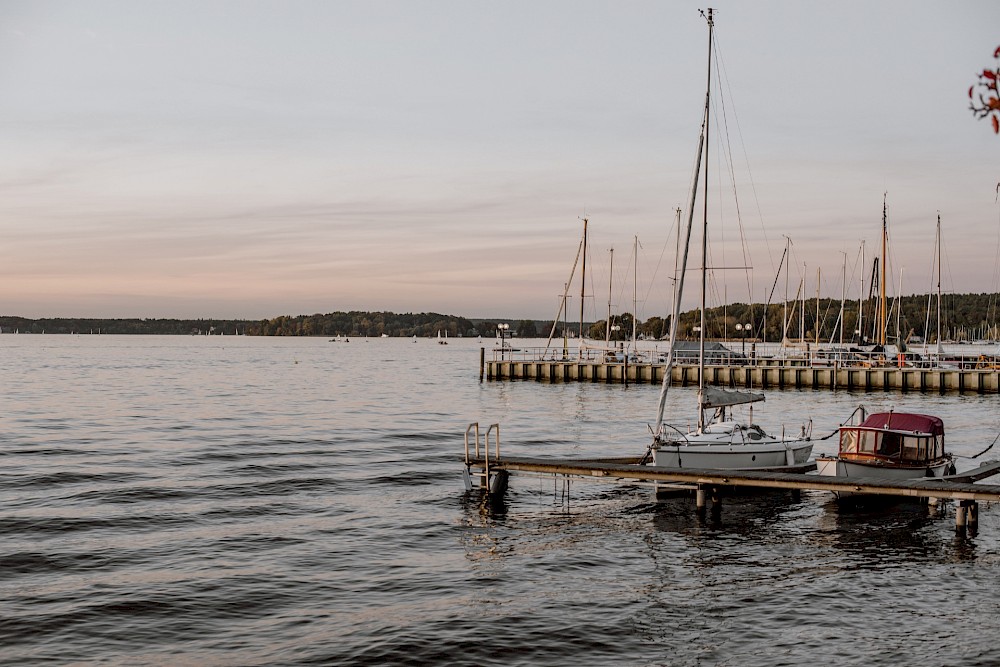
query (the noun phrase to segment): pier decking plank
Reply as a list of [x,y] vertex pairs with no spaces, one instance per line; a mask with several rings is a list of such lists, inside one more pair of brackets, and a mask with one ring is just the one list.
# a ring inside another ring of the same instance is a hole
[[[585,477],[603,477],[643,481],[686,483],[701,486],[748,487],[799,490],[815,490],[917,498],[932,498],[968,501],[1000,501],[1000,485],[975,484],[971,481],[1000,473],[1000,462],[989,462],[972,471],[946,479],[930,478],[902,481],[892,481],[878,478],[821,476],[802,472],[740,471],[657,467],[632,463],[613,463],[581,459],[505,458],[489,460],[489,470],[499,470]],[[485,468],[486,461],[481,458],[469,458],[468,467]]]

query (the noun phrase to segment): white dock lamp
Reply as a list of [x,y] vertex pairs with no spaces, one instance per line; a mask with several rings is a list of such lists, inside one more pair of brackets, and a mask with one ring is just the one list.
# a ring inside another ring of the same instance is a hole
[[501,360],[505,359],[504,358],[505,346],[506,348],[505,341],[506,331],[509,330],[510,326],[508,323],[501,323],[497,325],[497,327],[500,334],[501,342]]
[[739,322],[736,326],[737,331],[740,332],[741,340],[741,352],[745,355],[745,334],[751,330],[751,324],[739,324]]

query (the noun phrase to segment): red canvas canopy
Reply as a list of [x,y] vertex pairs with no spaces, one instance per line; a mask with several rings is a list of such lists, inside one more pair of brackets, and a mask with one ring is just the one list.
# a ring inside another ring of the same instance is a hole
[[890,429],[896,431],[913,432],[934,435],[944,435],[943,421],[938,417],[922,414],[890,412],[892,413],[873,413],[861,424],[859,428],[882,429]]

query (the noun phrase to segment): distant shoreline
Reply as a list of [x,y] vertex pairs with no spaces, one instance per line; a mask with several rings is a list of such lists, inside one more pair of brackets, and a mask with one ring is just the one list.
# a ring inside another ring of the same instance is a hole
[[[201,318],[30,318],[0,315],[0,334],[136,334],[159,335],[227,335],[333,337],[346,336],[433,337],[439,335],[458,337],[495,336],[498,324],[507,324],[510,333],[522,338],[547,337],[553,329],[553,320],[505,318],[473,318],[429,312],[415,313],[396,313],[385,311],[336,311],[332,313],[276,317],[262,320]],[[804,328],[805,339],[833,340],[841,332],[846,343],[862,327],[871,338],[872,300],[843,302],[844,326],[840,324],[842,304],[840,299],[806,299],[804,308],[791,304],[787,325],[783,324],[785,305],[780,302],[767,305],[736,303],[707,309],[708,338],[721,339],[739,338],[737,331],[749,331],[746,337],[779,341],[786,334],[797,339]],[[943,339],[1000,339],[1000,294],[942,294],[942,321],[940,327]],[[928,294],[891,298],[890,336],[902,339],[936,333],[938,326],[934,313],[928,316]],[[670,318],[656,315],[635,322],[639,333],[651,338],[663,338]],[[698,310],[688,310],[679,316],[679,335],[686,338],[699,323]],[[612,316],[617,328],[615,339],[631,338],[632,314],[624,313]],[[587,336],[603,339],[606,323],[602,320],[582,324]],[[562,337],[564,324],[570,332],[579,333],[580,322],[556,322],[555,335]]]

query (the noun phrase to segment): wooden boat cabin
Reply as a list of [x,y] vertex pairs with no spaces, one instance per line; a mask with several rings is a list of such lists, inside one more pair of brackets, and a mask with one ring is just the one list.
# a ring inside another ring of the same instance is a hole
[[896,467],[925,466],[946,458],[944,443],[944,429],[942,420],[938,417],[920,414],[887,412],[872,414],[859,425],[845,425],[839,428],[840,442],[840,458],[860,463],[875,465],[890,465]]

